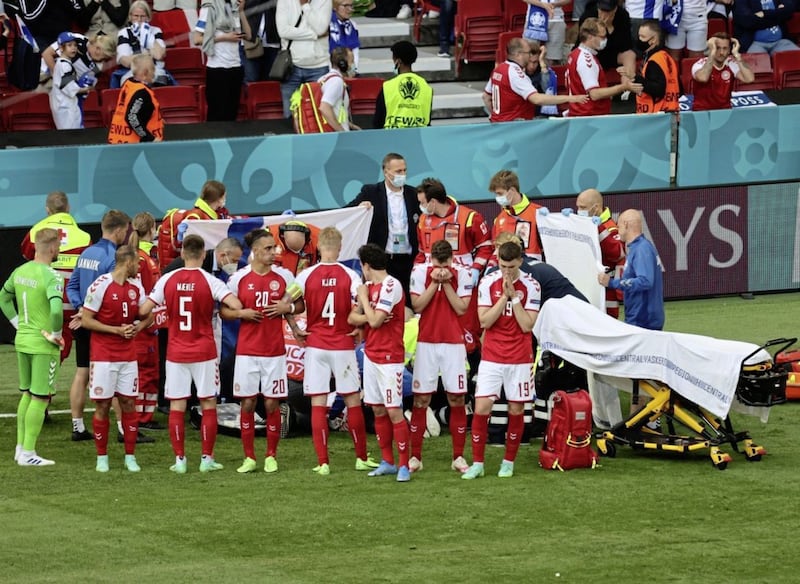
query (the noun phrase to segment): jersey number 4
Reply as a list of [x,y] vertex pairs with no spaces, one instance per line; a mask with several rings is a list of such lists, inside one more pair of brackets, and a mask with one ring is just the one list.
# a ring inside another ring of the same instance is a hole
[[327,319],[328,326],[333,327],[336,315],[334,301],[334,292],[329,292],[326,297],[323,307],[321,315],[323,319]]

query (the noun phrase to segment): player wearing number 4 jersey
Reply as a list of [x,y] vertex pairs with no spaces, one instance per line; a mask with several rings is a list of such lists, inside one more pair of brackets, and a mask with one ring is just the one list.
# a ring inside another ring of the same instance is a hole
[[259,393],[263,396],[267,415],[267,448],[263,471],[270,473],[278,471],[276,456],[281,426],[279,401],[288,398],[286,356],[283,316],[303,310],[299,289],[290,271],[280,267],[273,267],[276,253],[276,244],[273,234],[263,229],[258,229],[246,234],[245,242],[252,252],[252,264],[235,273],[228,282],[228,287],[240,300],[242,308],[236,312],[223,309],[223,317],[236,317],[242,320],[237,343],[234,373],[233,396],[241,399],[241,434],[245,458],[243,464],[237,469],[240,474],[256,470],[254,413]]
[[508,405],[508,424],[505,453],[498,476],[504,478],[513,476],[514,463],[524,429],[524,403],[535,399],[532,370],[533,358],[531,336],[541,302],[540,284],[531,276],[519,271],[523,260],[521,247],[512,241],[501,245],[498,250],[499,270],[484,277],[479,284],[478,308],[481,324],[485,331],[482,360],[478,370],[475,411],[472,424],[473,465],[462,475],[462,479],[474,479],[484,475],[484,454],[488,431],[488,423],[493,403],[504,389]]
[[322,262],[298,274],[297,283],[302,291],[305,303],[307,326],[302,336],[305,340],[304,394],[310,397],[312,409],[311,420],[313,442],[319,464],[312,470],[321,475],[330,474],[328,449],[328,408],[329,380],[333,374],[337,391],[342,397],[347,407],[348,427],[353,440],[357,458],[355,464],[356,470],[368,470],[379,466],[367,456],[365,424],[360,395],[360,381],[354,347],[353,331],[346,318],[356,302],[357,290],[362,281],[357,273],[337,262],[342,244],[342,235],[334,226],[320,230],[317,243]]
[[59,354],[63,341],[61,335],[63,320],[62,298],[63,282],[61,276],[49,266],[58,257],[60,240],[58,230],[43,227],[34,235],[35,251],[34,259],[15,269],[0,291],[0,308],[17,331],[15,341],[19,373],[19,386],[21,394],[17,412],[17,442],[14,459],[20,466],[41,466],[51,465],[55,462],[41,457],[36,453],[36,443],[41,430],[50,396],[55,393],[54,383],[59,369]]
[[[410,481],[409,460],[409,429],[402,410],[402,386],[405,352],[403,341],[405,298],[400,282],[386,271],[389,255],[377,244],[368,244],[361,247],[358,253],[366,283],[357,288],[358,305],[350,314],[348,322],[356,326],[365,326],[365,342],[363,372],[364,402],[374,409],[376,434],[382,457],[380,465],[370,472],[369,476],[396,475],[399,482]],[[394,464],[393,437],[398,446],[399,468]]]
[[139,309],[145,298],[145,293],[140,280],[135,279],[138,271],[138,255],[136,250],[129,246],[121,246],[115,252],[115,267],[112,273],[99,276],[88,289],[82,311],[82,326],[93,333],[90,340],[90,359],[89,394],[95,405],[93,428],[97,454],[96,471],[109,472],[108,452],[109,414],[112,398],[117,396],[120,404],[125,448],[125,467],[132,472],[139,472],[140,468],[135,458],[135,449],[138,433],[138,417],[135,410],[139,375],[134,337],[150,324],[152,316],[139,320]]
[[241,303],[228,289],[225,284],[202,269],[205,252],[203,238],[191,234],[184,239],[181,253],[185,267],[166,274],[160,278],[139,313],[147,317],[157,305],[164,304],[169,318],[168,332],[169,340],[166,357],[165,397],[170,401],[169,430],[176,461],[170,470],[183,475],[187,469],[184,446],[185,438],[185,412],[193,381],[203,412],[201,426],[202,458],[199,471],[204,472],[219,470],[223,467],[214,460],[213,453],[217,431],[216,399],[219,389],[218,355],[212,327],[212,319],[217,301],[234,310],[242,309]]

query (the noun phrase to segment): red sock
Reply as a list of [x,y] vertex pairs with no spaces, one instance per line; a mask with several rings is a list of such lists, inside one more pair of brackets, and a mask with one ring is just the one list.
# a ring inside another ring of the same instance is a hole
[[524,429],[524,413],[518,414],[514,414],[508,413],[508,425],[506,437],[505,452],[504,459],[511,462],[515,461],[516,456],[519,449]]
[[427,408],[423,408],[414,406],[412,410],[410,429],[411,455],[421,460],[422,454],[422,446],[427,423]]
[[97,454],[99,456],[107,455],[107,450],[108,438],[110,423],[108,418],[101,420],[95,416],[93,419],[93,428],[95,443]]
[[367,457],[366,429],[362,406],[347,407],[347,418],[350,435],[352,437],[357,458],[365,460]]
[[467,420],[466,407],[463,405],[459,406],[450,406],[449,430],[451,435],[453,451],[453,459],[463,456],[466,438],[466,426]]
[[399,465],[402,466],[408,467],[410,451],[409,438],[409,429],[408,424],[405,419],[393,424],[393,435],[398,447],[398,453]]
[[391,422],[388,415],[375,416],[375,425],[376,437],[381,453],[381,459],[390,464],[394,464],[395,462],[392,444],[393,431]]
[[473,463],[483,463],[485,459],[485,449],[488,433],[488,423],[490,415],[484,415],[474,414],[472,422],[472,441]]
[[138,413],[134,412],[127,413],[123,412],[122,415],[122,419],[125,454],[128,455],[133,455],[135,452],[135,448],[138,435],[139,418]]
[[255,429],[254,424],[255,420],[255,416],[254,412],[246,412],[241,409],[240,416],[240,420],[241,438],[245,457],[255,459],[255,447],[254,443],[255,439]]
[[201,443],[202,453],[204,456],[213,457],[214,449],[216,440],[218,425],[217,413],[216,408],[202,410],[201,429]]
[[185,452],[184,444],[185,438],[184,430],[185,428],[185,413],[177,410],[170,410],[168,422],[170,434],[170,439],[175,456],[180,457],[185,457]]
[[319,465],[325,464],[329,464],[328,447],[328,408],[325,406],[312,406],[311,411],[311,418],[312,438]]
[[281,421],[280,408],[276,407],[274,411],[267,414],[267,444],[266,457],[275,457],[276,456],[278,444],[280,440]]

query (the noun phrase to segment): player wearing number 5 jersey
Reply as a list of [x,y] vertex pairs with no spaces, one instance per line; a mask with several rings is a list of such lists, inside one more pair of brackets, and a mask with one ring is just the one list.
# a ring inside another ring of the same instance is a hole
[[328,408],[329,380],[333,374],[337,393],[341,395],[347,407],[347,418],[357,457],[355,465],[356,470],[368,470],[379,465],[368,458],[365,424],[360,395],[360,381],[354,347],[353,327],[348,324],[346,317],[354,306],[361,279],[357,273],[337,262],[342,245],[342,234],[334,227],[326,227],[320,231],[317,243],[322,262],[298,274],[297,281],[305,301],[307,326],[305,331],[304,394],[310,397],[312,409],[311,420],[313,442],[319,464],[312,470],[323,476],[330,473],[327,443],[328,439]]
[[273,267],[276,253],[276,243],[272,233],[263,229],[258,229],[246,235],[245,242],[252,252],[252,263],[235,273],[228,281],[229,290],[237,295],[243,308],[234,313],[223,308],[223,316],[241,318],[241,323],[236,350],[233,384],[233,395],[241,400],[241,434],[245,458],[237,472],[246,473],[256,470],[254,414],[259,393],[263,396],[267,415],[267,448],[263,471],[270,473],[278,470],[276,457],[281,427],[279,401],[288,398],[283,315],[303,310],[300,291],[290,271],[280,267]]
[[472,424],[473,465],[461,476],[465,479],[474,479],[484,475],[484,453],[488,430],[488,423],[493,403],[504,389],[508,405],[508,426],[505,452],[498,476],[504,478],[513,476],[514,463],[524,429],[524,403],[535,399],[532,370],[533,358],[531,336],[541,302],[540,284],[531,276],[519,271],[523,260],[521,247],[512,241],[501,245],[498,250],[499,270],[484,277],[479,284],[478,301],[479,318],[485,331],[482,360],[478,369],[475,412]]
[[184,239],[181,253],[186,267],[162,275],[142,307],[140,314],[147,317],[157,305],[164,304],[169,318],[168,330],[169,340],[166,357],[165,397],[170,401],[169,430],[176,461],[170,470],[183,475],[187,469],[184,446],[185,436],[185,412],[193,381],[203,412],[201,426],[202,458],[199,471],[204,472],[219,470],[223,467],[214,460],[213,453],[217,431],[216,399],[219,389],[218,355],[212,327],[215,302],[219,302],[235,310],[241,309],[241,303],[228,289],[225,284],[202,269],[205,252],[203,238],[191,234]]
[[515,38],[510,40],[507,46],[507,60],[493,70],[484,90],[483,101],[490,114],[490,122],[502,122],[533,119],[535,114],[535,106],[574,103],[584,103],[588,99],[586,95],[571,96],[561,95],[548,95],[538,93],[526,73],[525,69],[531,57],[530,45],[526,39]]
[[17,412],[17,442],[14,460],[21,466],[39,466],[51,465],[55,462],[41,457],[35,451],[37,440],[41,430],[50,396],[55,393],[55,383],[60,363],[59,357],[63,314],[62,304],[63,282],[61,276],[49,266],[58,257],[60,240],[58,230],[43,227],[34,235],[35,249],[34,259],[15,269],[0,291],[0,308],[17,331],[15,341],[19,374],[19,386],[21,394]]

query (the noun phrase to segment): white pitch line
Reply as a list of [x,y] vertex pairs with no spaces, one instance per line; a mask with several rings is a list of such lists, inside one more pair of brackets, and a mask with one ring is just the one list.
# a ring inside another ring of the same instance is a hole
[[[72,410],[49,410],[49,415],[66,414],[70,414]],[[0,413],[0,419],[16,418],[18,414],[14,413]],[[85,412],[94,412],[94,409],[86,409]]]

